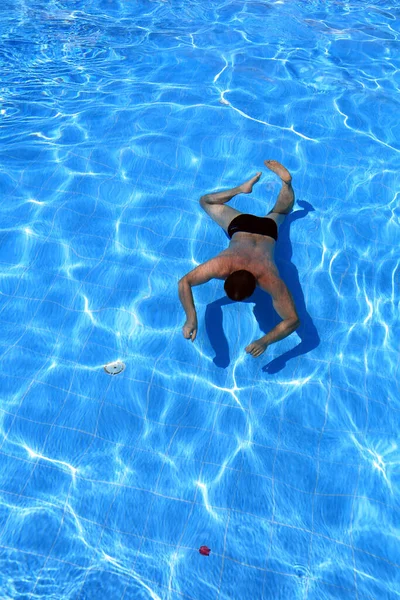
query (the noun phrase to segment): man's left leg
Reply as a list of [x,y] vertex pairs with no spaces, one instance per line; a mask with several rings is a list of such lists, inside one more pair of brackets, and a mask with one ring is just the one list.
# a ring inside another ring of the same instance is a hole
[[200,198],[200,204],[207,213],[215,221],[227,232],[227,229],[232,219],[242,213],[224,204],[236,195],[242,193],[251,193],[253,185],[261,178],[261,172],[239,186],[228,190],[206,194]]
[[290,213],[294,204],[294,193],[291,182],[292,178],[288,170],[276,160],[263,161],[264,163],[270,170],[274,172],[281,178],[282,186],[276,202],[273,208],[266,216],[273,219],[279,226],[284,220],[286,215]]

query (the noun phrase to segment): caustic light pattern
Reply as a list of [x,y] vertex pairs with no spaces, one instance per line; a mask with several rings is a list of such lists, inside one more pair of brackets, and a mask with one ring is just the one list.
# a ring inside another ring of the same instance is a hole
[[[399,4],[393,0],[212,1],[3,0],[0,10],[0,143],[0,597],[19,600],[394,600],[400,590],[399,497],[399,195]],[[261,170],[263,175],[251,194],[234,197],[232,207],[261,216],[271,210],[280,190],[279,177],[264,168],[264,159],[278,160],[292,173],[296,204],[280,229],[275,255],[280,274],[293,295],[302,326],[256,359],[244,349],[278,323],[270,298],[258,290],[246,303],[231,303],[219,280],[194,288],[199,330],[194,343],[183,338],[184,313],[178,299],[178,280],[228,246],[226,234],[203,212],[198,199],[207,192],[234,187]]]

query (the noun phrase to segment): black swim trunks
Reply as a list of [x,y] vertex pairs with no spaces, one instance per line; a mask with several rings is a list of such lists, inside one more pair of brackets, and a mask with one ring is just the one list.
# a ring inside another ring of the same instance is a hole
[[271,237],[276,240],[278,239],[278,228],[276,222],[272,219],[268,217],[260,217],[250,214],[242,213],[234,218],[229,224],[227,232],[230,239],[237,232],[244,232],[257,234]]

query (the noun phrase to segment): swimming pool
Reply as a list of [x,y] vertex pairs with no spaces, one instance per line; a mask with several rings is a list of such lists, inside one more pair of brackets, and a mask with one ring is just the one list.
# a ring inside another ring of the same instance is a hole
[[[1,353],[0,446],[0,590],[3,599],[166,599],[271,600],[390,599],[399,597],[399,396],[398,389],[399,180],[399,8],[394,1],[208,1],[58,1],[4,0],[1,9],[1,152],[0,335]],[[297,204],[281,230],[276,249],[277,265],[295,300],[302,324],[299,330],[254,360],[243,349],[275,323],[269,299],[257,293],[251,302],[230,303],[216,280],[194,290],[200,330],[193,345],[181,336],[184,314],[178,299],[177,282],[183,275],[227,246],[226,235],[202,211],[197,199],[206,192],[232,187],[262,169],[264,174],[251,195],[235,197],[231,206],[261,215],[271,208],[279,191],[280,180],[263,168],[263,159],[279,160],[291,171]],[[127,368],[117,376],[107,375],[103,366],[119,359]],[[202,545],[211,549],[209,557],[198,552]]]

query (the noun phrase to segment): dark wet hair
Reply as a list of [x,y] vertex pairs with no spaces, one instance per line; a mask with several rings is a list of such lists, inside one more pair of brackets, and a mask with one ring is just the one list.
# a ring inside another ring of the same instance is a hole
[[241,301],[251,296],[256,288],[256,280],[253,274],[246,270],[239,270],[230,274],[225,281],[224,288],[227,295],[231,300],[237,301]]

